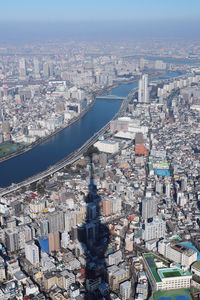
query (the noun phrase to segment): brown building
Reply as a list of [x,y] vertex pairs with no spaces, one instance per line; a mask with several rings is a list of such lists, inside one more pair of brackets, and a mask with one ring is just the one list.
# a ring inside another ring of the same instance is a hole
[[102,213],[104,216],[108,216],[111,215],[112,211],[112,201],[108,199],[104,199],[103,201],[102,199]]
[[57,277],[55,273],[53,272],[49,273],[44,274],[43,278],[43,282],[45,290],[47,290],[47,291],[53,286],[57,284]]
[[142,133],[136,133],[135,138],[135,155],[142,155],[146,156],[148,155],[148,151],[144,145],[144,138]]
[[54,251],[60,251],[60,234],[58,233],[51,233],[48,235],[49,243],[49,251],[50,253]]

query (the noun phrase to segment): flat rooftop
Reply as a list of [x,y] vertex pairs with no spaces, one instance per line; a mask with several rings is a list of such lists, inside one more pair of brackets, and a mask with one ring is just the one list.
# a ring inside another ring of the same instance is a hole
[[[152,253],[147,253],[149,254],[143,254],[143,256],[153,277],[154,277],[154,279],[157,283],[162,282],[163,279],[175,277],[185,276],[189,276],[191,275],[189,271],[188,270],[184,271],[179,268],[178,265],[172,268],[169,268],[167,262],[156,256]],[[165,266],[166,264],[166,269],[165,267],[159,268],[156,265],[156,261],[159,261],[164,263]]]

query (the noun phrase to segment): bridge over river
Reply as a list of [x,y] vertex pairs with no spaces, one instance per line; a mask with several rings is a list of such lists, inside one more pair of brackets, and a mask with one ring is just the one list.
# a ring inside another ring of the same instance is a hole
[[104,96],[100,96],[96,97],[96,99],[101,100],[102,99],[103,100],[107,100],[105,99],[110,100],[123,100],[127,97],[122,97],[114,95],[102,95]]

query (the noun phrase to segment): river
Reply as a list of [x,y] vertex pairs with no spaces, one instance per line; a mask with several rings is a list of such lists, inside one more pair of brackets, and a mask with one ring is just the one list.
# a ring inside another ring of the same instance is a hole
[[[121,100],[98,100],[98,98],[92,107],[81,119],[50,138],[41,144],[31,150],[4,162],[0,163],[0,187],[6,187],[14,183],[18,183],[34,175],[43,171],[63,158],[84,144],[93,134],[101,129],[104,125],[110,121],[119,109],[121,105]],[[138,82],[134,82],[129,84],[123,84],[111,91],[111,94],[118,96],[126,97],[132,89],[137,87]],[[173,77],[179,75],[176,73],[168,73],[167,71],[165,78]]]

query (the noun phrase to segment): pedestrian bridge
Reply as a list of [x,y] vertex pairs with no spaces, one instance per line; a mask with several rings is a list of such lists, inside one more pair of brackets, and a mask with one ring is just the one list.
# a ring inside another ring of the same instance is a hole
[[114,95],[105,95],[101,96],[95,97],[100,100],[102,99],[103,101],[103,99],[114,100],[124,100],[125,98],[126,97],[122,97]]

